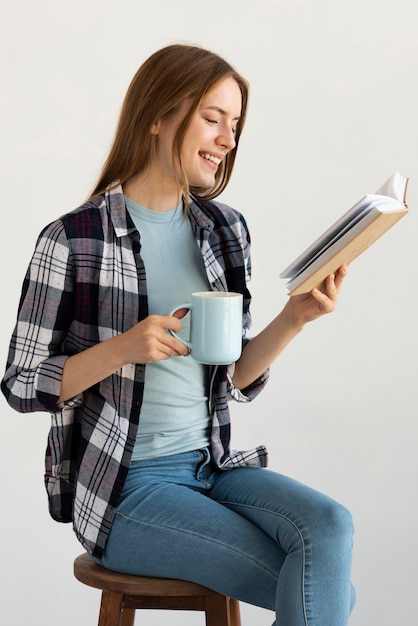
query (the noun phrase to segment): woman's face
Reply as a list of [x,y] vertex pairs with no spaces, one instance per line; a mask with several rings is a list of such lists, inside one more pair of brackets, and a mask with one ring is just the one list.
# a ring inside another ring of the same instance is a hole
[[[209,188],[213,186],[216,172],[222,160],[235,145],[235,131],[241,114],[242,100],[239,86],[233,78],[228,77],[218,82],[204,97],[191,118],[182,143],[181,152],[181,161],[190,186]],[[174,137],[179,125],[187,112],[188,103],[184,102],[178,111],[168,118],[160,121],[156,132],[158,136],[157,149],[157,158],[160,168],[168,176],[175,178],[172,163],[172,149]]]

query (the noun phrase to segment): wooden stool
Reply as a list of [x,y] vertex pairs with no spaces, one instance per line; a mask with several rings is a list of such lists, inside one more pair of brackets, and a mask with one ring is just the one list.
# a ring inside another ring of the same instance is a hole
[[86,553],[77,557],[74,562],[74,575],[81,582],[89,586],[102,590],[101,603],[98,626],[134,626],[135,609],[158,609],[204,611],[206,619],[206,626],[241,626],[239,602],[195,583],[173,579],[153,578],[117,573],[106,569],[95,563]]

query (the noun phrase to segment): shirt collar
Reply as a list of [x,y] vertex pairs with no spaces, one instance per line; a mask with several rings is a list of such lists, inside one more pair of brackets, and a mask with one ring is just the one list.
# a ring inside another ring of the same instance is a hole
[[189,215],[191,222],[199,227],[209,231],[214,231],[214,226],[213,217],[206,211],[202,203],[194,197],[192,195],[189,210]]
[[[119,237],[125,236],[135,231],[135,227],[129,218],[126,208],[122,185],[118,181],[108,186],[105,193],[105,201],[116,235]],[[209,215],[205,212],[202,203],[192,196],[189,211],[189,216],[190,220],[200,227],[212,231],[214,226],[213,221]]]
[[123,192],[121,184],[118,181],[108,186],[105,193],[105,202],[117,237],[123,237],[135,231],[135,227],[133,224],[131,219],[129,219],[125,204]]

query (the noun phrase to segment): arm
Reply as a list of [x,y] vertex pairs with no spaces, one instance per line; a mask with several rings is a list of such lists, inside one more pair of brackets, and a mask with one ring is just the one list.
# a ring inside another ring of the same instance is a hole
[[2,391],[10,405],[19,412],[57,411],[60,403],[76,397],[91,386],[112,374],[127,363],[144,363],[161,358],[168,358],[174,354],[186,354],[188,349],[180,342],[163,331],[167,328],[179,331],[180,321],[168,316],[150,316],[124,333],[101,342],[71,356],[63,348],[73,319],[74,303],[73,267],[67,238],[62,222],[58,220],[45,228],[39,238],[23,286],[17,321],[10,345],[6,372],[1,384]]
[[348,268],[344,265],[337,271],[335,275],[331,275],[326,279],[323,290],[315,289],[307,294],[290,297],[284,308],[272,322],[246,345],[240,358],[237,362],[232,380],[234,385],[241,390],[247,387],[271,365],[296,335],[302,331],[305,324],[333,311],[337,304],[340,288]]
[[63,402],[75,396],[114,373],[125,365],[132,363],[148,363],[152,361],[168,359],[172,356],[186,356],[189,352],[188,348],[181,342],[166,332],[167,328],[179,333],[182,324],[176,317],[159,315],[151,315],[124,333],[102,342],[68,358],[65,364],[62,377],[59,402]]
[[16,325],[11,339],[5,374],[1,384],[1,389],[10,405],[19,412],[27,412],[56,410],[61,374],[66,358],[60,349],[69,325],[68,311],[72,310],[72,274],[66,237],[62,223],[58,220],[44,229],[38,239],[23,285]]

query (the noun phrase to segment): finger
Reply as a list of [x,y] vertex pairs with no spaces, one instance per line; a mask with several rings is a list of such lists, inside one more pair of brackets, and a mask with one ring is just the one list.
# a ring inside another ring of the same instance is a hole
[[171,351],[170,356],[188,356],[190,353],[190,348],[180,341],[174,338],[173,338],[175,343],[169,346],[169,350]]
[[169,333],[166,331],[160,339],[161,343],[161,348],[168,357],[173,356],[187,356],[190,352],[189,348],[180,340]]
[[173,316],[164,316],[158,315],[147,318],[146,322],[140,322],[136,328],[141,329],[140,340],[143,347],[144,357],[144,362],[150,362],[169,358],[172,356],[186,356],[189,352],[188,347],[181,341],[166,331],[180,332],[181,328],[181,321]]
[[325,294],[328,298],[333,299],[337,298],[338,292],[336,281],[336,274],[332,274],[327,277],[326,282]]
[[167,342],[164,340],[157,343],[153,348],[148,351],[147,355],[146,362],[150,363],[151,362],[163,360],[167,360],[175,356],[187,356],[189,353],[189,349],[181,342],[173,338],[174,342],[172,345],[170,341]]
[[316,288],[311,291],[311,295],[316,301],[319,307],[320,312],[324,314],[330,312],[333,307],[333,300],[326,294]]
[[[181,324],[180,317],[183,317],[183,315],[177,316],[177,311],[172,315],[165,315],[159,316],[159,325],[161,329],[165,331],[168,330],[178,332],[181,330]],[[187,310],[188,309],[180,309],[180,311]]]
[[342,283],[347,272],[347,266],[343,265],[338,269],[336,273],[328,276],[325,282],[325,294],[333,300],[337,299]]
[[334,279],[335,285],[338,291],[339,291],[343,281],[346,276],[348,272],[348,268],[347,264],[343,264],[338,270],[336,274]]

